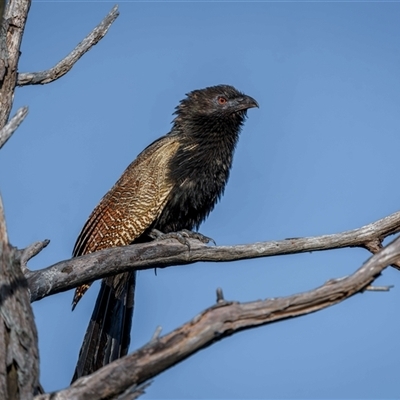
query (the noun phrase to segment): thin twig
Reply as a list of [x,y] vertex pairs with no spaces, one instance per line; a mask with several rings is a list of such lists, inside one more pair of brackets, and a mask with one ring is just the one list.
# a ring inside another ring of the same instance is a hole
[[23,107],[21,108],[20,108],[7,124],[0,130],[0,150],[3,146],[19,126],[25,118],[28,112],[28,107]]
[[20,251],[21,253],[20,262],[21,268],[23,272],[26,276],[30,271],[27,266],[27,262],[32,258],[35,256],[45,248],[50,242],[50,240],[46,239],[47,240],[35,242],[31,244],[26,248]]
[[154,333],[153,334],[151,339],[150,342],[154,342],[154,341],[158,340],[158,339],[160,336],[162,331],[162,327],[161,326],[157,326],[157,327]]
[[222,288],[218,287],[216,290],[216,302],[219,303],[223,302],[225,301]]
[[106,34],[111,25],[119,15],[118,7],[116,4],[109,13],[98,26],[77,45],[74,50],[52,68],[48,70],[44,71],[29,73],[18,73],[17,85],[21,86],[39,84],[46,84],[57,80],[71,70],[74,65],[88,50],[99,42]]
[[367,291],[371,291],[386,292],[391,290],[394,286],[395,285],[381,286],[375,286],[369,285],[363,290]]

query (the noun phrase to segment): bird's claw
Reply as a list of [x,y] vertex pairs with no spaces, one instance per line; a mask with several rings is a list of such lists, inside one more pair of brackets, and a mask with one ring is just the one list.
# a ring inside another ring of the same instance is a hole
[[214,243],[215,246],[216,244],[213,239],[206,236],[198,232],[194,232],[186,229],[180,230],[182,231],[174,232],[164,233],[156,229],[152,229],[149,234],[149,237],[155,240],[163,240],[172,238],[178,240],[181,244],[186,245],[190,250],[190,244],[188,239],[194,239],[198,240],[203,243],[206,244],[210,242]]

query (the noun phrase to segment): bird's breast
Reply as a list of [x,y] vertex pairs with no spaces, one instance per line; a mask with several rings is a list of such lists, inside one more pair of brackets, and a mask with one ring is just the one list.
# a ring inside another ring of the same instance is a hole
[[196,143],[190,143],[181,147],[169,164],[169,178],[172,182],[173,186],[165,207],[157,223],[157,228],[164,232],[175,231],[183,229],[197,229],[201,222],[208,216],[223,193],[227,182],[232,161],[233,151],[222,146],[208,146]]

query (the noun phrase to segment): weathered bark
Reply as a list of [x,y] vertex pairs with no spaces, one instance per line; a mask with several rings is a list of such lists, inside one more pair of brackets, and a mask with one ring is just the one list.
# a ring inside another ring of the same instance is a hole
[[31,399],[39,386],[39,362],[37,333],[33,313],[31,308],[27,282],[20,267],[20,253],[8,243],[1,198],[0,199],[0,328],[0,399]]
[[0,62],[0,128],[5,125],[9,117],[13,102],[15,88],[17,81],[17,71],[20,52],[20,47],[27,17],[31,2],[30,0],[10,0],[5,10],[4,19],[4,24],[2,30],[2,34],[4,46],[1,47]]

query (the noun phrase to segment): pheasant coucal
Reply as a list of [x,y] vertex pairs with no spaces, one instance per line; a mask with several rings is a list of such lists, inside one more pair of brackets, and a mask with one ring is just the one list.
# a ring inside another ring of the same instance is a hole
[[[155,229],[165,234],[196,229],[212,210],[224,191],[229,175],[236,143],[248,109],[259,105],[254,99],[227,85],[220,85],[190,92],[177,106],[171,131],[147,146],[128,167],[121,177],[95,208],[83,228],[76,242],[73,253],[74,257],[108,248],[149,241]],[[96,303],[80,352],[73,380],[91,373],[112,361],[127,354],[129,343],[134,300],[135,272],[128,272],[103,279]],[[73,304],[73,309],[90,285],[86,284],[76,288]]]

